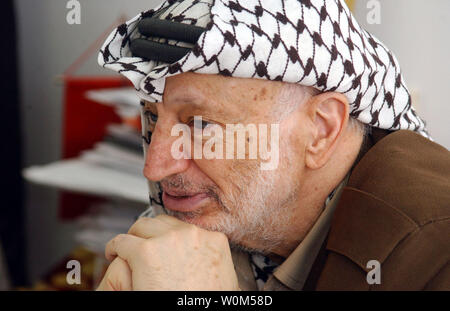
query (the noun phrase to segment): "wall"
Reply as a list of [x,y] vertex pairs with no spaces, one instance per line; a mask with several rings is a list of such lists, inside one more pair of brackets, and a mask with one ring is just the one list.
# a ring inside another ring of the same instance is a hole
[[356,0],[355,16],[364,28],[373,34],[387,45],[394,53],[400,62],[406,82],[413,96],[413,104],[427,123],[427,127],[434,140],[449,149],[450,145],[450,100],[447,94],[450,74],[450,0],[434,0],[430,1],[416,0],[379,0],[381,11],[381,23],[370,25],[366,22],[368,0]]

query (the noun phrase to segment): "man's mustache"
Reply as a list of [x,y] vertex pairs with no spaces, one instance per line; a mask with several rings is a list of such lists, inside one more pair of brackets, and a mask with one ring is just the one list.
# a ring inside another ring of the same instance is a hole
[[201,193],[203,193],[212,199],[217,202],[222,209],[227,212],[229,210],[223,203],[218,193],[219,188],[214,185],[196,185],[188,180],[186,177],[180,174],[175,175],[167,177],[160,181],[161,189],[170,195],[175,196],[192,196]]

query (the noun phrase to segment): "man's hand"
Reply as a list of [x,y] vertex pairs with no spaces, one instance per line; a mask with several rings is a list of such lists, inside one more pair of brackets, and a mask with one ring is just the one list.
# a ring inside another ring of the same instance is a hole
[[105,252],[107,260],[113,260],[97,290],[239,290],[236,273],[233,264],[229,244],[227,238],[224,234],[205,230],[191,224],[185,223],[171,216],[161,215],[155,218],[141,218],[132,226],[127,234],[120,234],[107,243]]

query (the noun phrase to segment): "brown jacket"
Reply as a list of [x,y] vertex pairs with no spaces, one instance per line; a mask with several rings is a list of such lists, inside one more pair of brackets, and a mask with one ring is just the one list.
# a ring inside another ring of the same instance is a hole
[[[413,132],[401,130],[379,138],[374,132],[373,145],[362,157],[352,171],[347,183],[337,200],[334,211],[329,217],[331,225],[325,240],[318,249],[318,256],[314,255],[312,267],[305,269],[300,266],[308,262],[307,253],[288,257],[269,280],[263,290],[450,290],[450,152],[441,146],[428,140]],[[381,284],[369,285],[366,279],[367,272],[372,269],[366,267],[369,260],[377,260],[381,265]],[[255,289],[250,280],[243,277],[249,266],[244,266],[242,256],[237,270],[240,282],[248,289]]]

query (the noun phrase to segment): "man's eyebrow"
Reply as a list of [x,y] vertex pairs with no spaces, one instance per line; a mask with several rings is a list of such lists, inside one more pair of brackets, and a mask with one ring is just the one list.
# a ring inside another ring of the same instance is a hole
[[207,108],[208,107],[207,102],[209,101],[202,97],[195,96],[189,95],[182,95],[184,96],[180,96],[172,98],[171,101],[178,103],[190,104],[195,106],[199,107],[203,106],[203,103],[206,103]]
[[143,108],[146,109],[152,108],[156,108],[155,105],[155,103],[148,101],[144,100],[143,99],[140,103]]
[[[192,105],[194,109],[209,111],[212,113],[217,114],[224,118],[230,123],[242,123],[243,119],[242,116],[237,117],[233,118],[230,114],[223,110],[218,111],[214,111],[211,107],[213,102],[211,99],[207,99],[203,97],[199,97],[190,95],[183,96],[171,98],[171,101],[187,105]],[[156,108],[156,104],[152,102],[146,101],[142,101],[141,104],[143,103],[145,109],[149,109]]]
[[228,123],[242,123],[242,116],[233,117],[230,112],[223,109],[214,109],[214,107],[219,108],[217,103],[214,102],[214,100],[201,97],[193,97],[188,96],[177,99],[175,99],[181,103],[187,104],[185,106],[192,105],[192,110],[196,110],[208,113],[208,112],[214,115],[218,116]]

